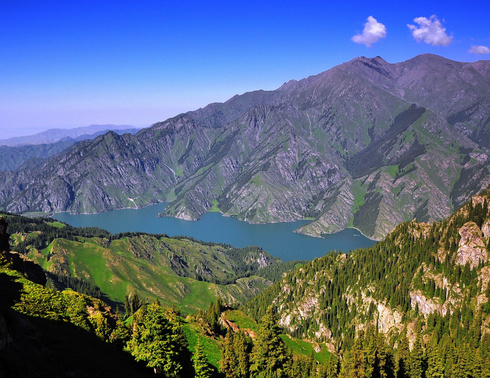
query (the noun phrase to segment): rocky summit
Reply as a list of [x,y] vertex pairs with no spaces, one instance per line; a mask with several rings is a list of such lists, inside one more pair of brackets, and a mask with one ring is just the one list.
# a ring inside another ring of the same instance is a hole
[[256,223],[310,219],[298,232],[315,236],[354,226],[371,238],[379,239],[391,231],[396,224],[413,219],[425,222],[444,219],[473,195],[489,185],[490,123],[490,61],[463,63],[427,54],[393,65],[380,58],[358,58],[306,79],[288,82],[276,90],[251,92],[160,122],[134,135],[109,132],[91,141],[81,142],[64,153],[26,166],[21,170],[0,173],[0,207],[11,212],[55,212],[90,213],[129,207],[139,207],[164,201],[170,202],[163,215],[187,219],[197,219],[212,208],[217,208],[225,215]]

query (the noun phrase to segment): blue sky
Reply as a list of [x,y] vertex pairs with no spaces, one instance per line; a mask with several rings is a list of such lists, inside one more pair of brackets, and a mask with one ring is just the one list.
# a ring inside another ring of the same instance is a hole
[[104,1],[70,1],[1,0],[0,5],[0,139],[17,135],[30,134],[54,127],[74,127],[108,123],[147,126],[184,111],[193,110],[212,102],[225,101],[233,95],[256,89],[274,89],[291,79],[300,79],[323,71],[359,56],[380,56],[392,63],[402,61],[423,53],[434,53],[454,60],[471,61],[490,58],[490,1],[349,1],[218,1],[205,2],[172,0]]

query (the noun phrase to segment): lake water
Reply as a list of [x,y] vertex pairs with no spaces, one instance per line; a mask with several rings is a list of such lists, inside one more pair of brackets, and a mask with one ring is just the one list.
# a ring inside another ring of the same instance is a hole
[[128,209],[88,215],[74,215],[67,213],[55,214],[53,218],[76,227],[99,227],[114,233],[139,231],[158,234],[166,234],[170,236],[185,235],[204,241],[229,244],[236,247],[243,247],[251,245],[259,246],[274,256],[280,257],[283,261],[298,260],[310,260],[324,255],[331,250],[336,250],[346,252],[363,247],[371,247],[376,243],[362,235],[356,230],[349,229],[321,238],[315,238],[293,233],[305,221],[300,221],[288,223],[262,224],[249,224],[232,217],[225,217],[218,213],[205,213],[199,221],[188,221],[165,217],[158,219],[157,214],[163,211],[165,204],[159,204],[140,209]]

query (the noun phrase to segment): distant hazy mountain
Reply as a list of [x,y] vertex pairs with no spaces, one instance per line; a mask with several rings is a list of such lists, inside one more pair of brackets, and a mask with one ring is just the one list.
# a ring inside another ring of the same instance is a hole
[[[49,144],[59,141],[65,138],[70,138],[76,140],[90,139],[87,137],[95,134],[99,135],[110,130],[129,130],[125,132],[137,131],[137,129],[132,126],[124,125],[114,125],[110,124],[108,125],[94,125],[83,127],[68,129],[61,129],[57,128],[49,129],[43,132],[28,136],[14,137],[0,140],[0,146],[9,146],[14,147],[26,145]],[[83,139],[77,139],[81,137]]]
[[[65,137],[53,143],[43,144],[28,144],[15,147],[6,146],[0,144],[0,171],[9,171],[14,170],[20,167],[29,160],[34,158],[36,160],[30,162],[29,166],[40,163],[41,161],[65,150],[80,141],[89,139],[92,140],[110,130],[106,129],[92,134],[84,134],[75,138],[69,137]],[[119,134],[131,133],[134,134],[140,129],[132,128],[126,129],[117,129],[111,130]]]
[[223,214],[251,222],[273,222],[309,219],[310,223],[300,228],[299,232],[316,236],[354,226],[370,237],[380,238],[401,222],[415,217],[420,221],[441,220],[490,183],[489,165],[490,131],[490,61],[467,63],[456,62],[427,53],[402,63],[390,64],[378,57],[371,59],[361,57],[300,81],[291,81],[274,91],[258,91],[236,96],[224,103],[215,103],[197,111],[185,113],[132,135],[120,135],[110,132],[90,142],[86,141],[32,169],[0,174],[0,206],[12,212],[45,211],[97,212],[126,207],[142,206],[161,201],[171,201],[164,214],[184,219],[197,219],[212,207],[218,207]]

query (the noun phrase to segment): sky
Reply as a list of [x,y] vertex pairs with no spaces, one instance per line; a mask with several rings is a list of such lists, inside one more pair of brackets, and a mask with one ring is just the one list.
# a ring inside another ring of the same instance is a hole
[[164,0],[72,1],[0,0],[0,139],[39,132],[51,128],[69,128],[100,124],[121,124],[145,127],[183,112],[197,109],[213,102],[223,102],[235,95],[258,89],[273,90],[291,79],[300,79],[313,75],[360,56],[380,56],[392,64],[425,53],[433,53],[453,60],[469,62],[490,58],[490,0],[471,1],[380,1],[266,1],[206,1]]

